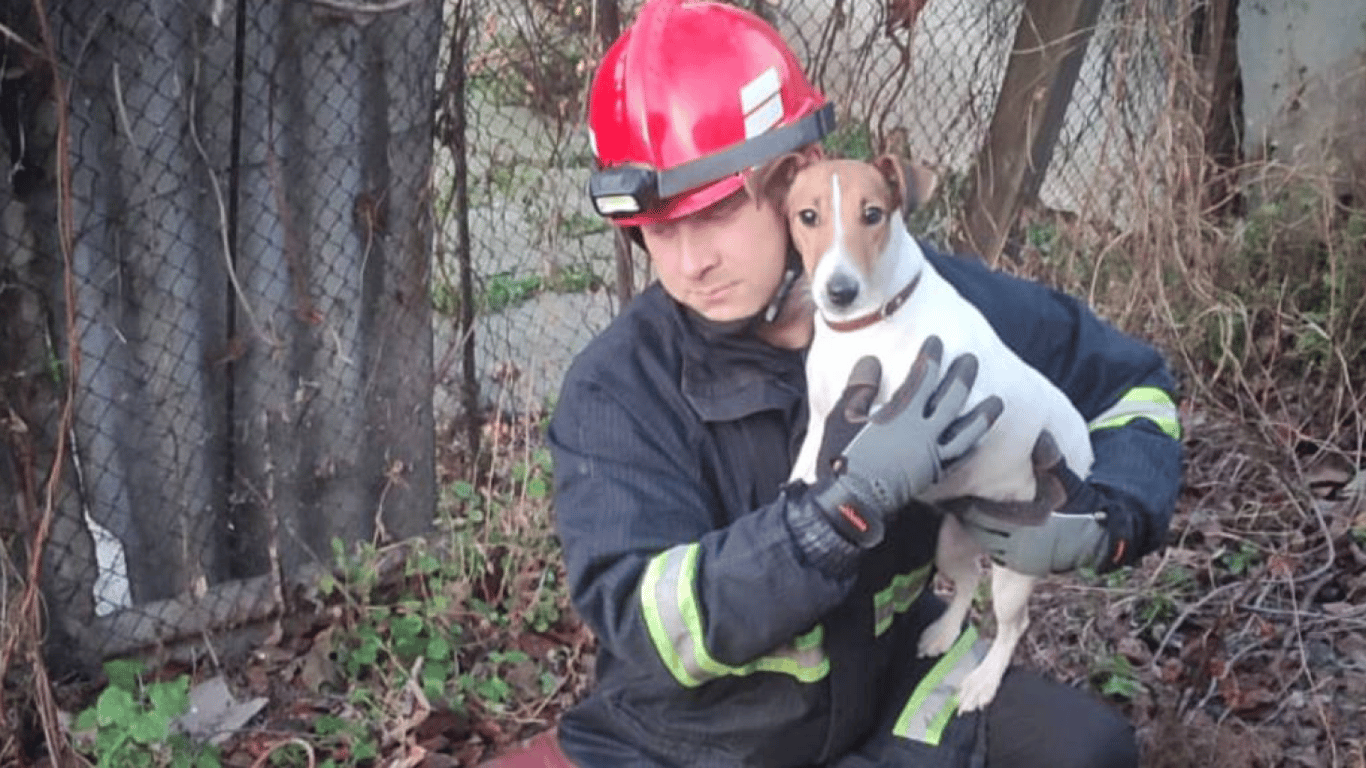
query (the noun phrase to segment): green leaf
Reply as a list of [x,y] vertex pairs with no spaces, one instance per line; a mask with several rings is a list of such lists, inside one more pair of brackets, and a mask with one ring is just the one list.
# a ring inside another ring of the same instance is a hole
[[314,722],[314,731],[318,736],[323,737],[335,735],[346,731],[346,722],[337,716],[328,714],[324,714],[316,718]]
[[511,693],[511,688],[509,684],[500,678],[495,677],[486,680],[478,681],[474,687],[475,693],[486,702],[494,704],[500,704],[507,701]]
[[539,447],[533,453],[533,461],[544,471],[548,473],[553,469],[553,457],[549,449],[543,447]]
[[471,482],[463,481],[455,481],[452,485],[452,491],[458,499],[468,501],[474,499],[476,495],[475,488]]
[[447,681],[450,675],[450,665],[445,662],[429,662],[423,669],[421,675],[422,679],[421,683],[424,694],[431,699],[438,699],[444,695]]
[[526,493],[529,498],[534,499],[542,499],[548,494],[548,485],[544,479],[540,477],[533,477],[528,482],[526,488]]
[[110,686],[103,691],[96,702],[96,717],[97,725],[102,728],[127,723],[133,719],[139,711],[139,707],[132,693],[122,688]]
[[429,662],[442,661],[448,660],[452,654],[452,647],[450,643],[446,638],[439,636],[434,636],[428,641],[425,655]]
[[145,669],[144,663],[137,659],[118,659],[109,661],[104,664],[104,669],[109,680],[110,685],[131,693],[137,693],[139,686],[139,678]]
[[507,663],[514,664],[529,661],[530,657],[524,652],[519,650],[514,649],[506,651],[491,651],[488,658],[495,663]]
[[393,619],[390,624],[391,635],[396,639],[410,639],[418,637],[423,631],[425,623],[422,617],[414,614],[400,615]]
[[147,712],[136,716],[128,726],[128,732],[131,738],[139,743],[146,745],[158,744],[166,740],[169,733],[170,718],[159,712]]
[[370,760],[378,757],[378,749],[374,741],[368,740],[358,740],[353,747],[352,752],[352,757],[356,762]]
[[148,696],[154,711],[161,713],[173,719],[189,710],[188,692],[189,688],[189,680],[187,676],[181,675],[174,680],[152,684],[148,689]]
[[539,677],[539,687],[542,695],[548,696],[556,692],[560,686],[560,682],[551,672],[542,672]]

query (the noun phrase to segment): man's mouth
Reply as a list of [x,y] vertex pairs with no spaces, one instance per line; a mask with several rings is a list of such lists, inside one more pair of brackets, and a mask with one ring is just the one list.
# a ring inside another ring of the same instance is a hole
[[737,283],[731,282],[714,287],[705,289],[699,293],[703,304],[712,305],[724,301],[735,287]]

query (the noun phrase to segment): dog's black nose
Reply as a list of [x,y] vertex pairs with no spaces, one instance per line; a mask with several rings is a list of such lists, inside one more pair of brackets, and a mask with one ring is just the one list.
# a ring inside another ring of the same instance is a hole
[[838,307],[846,307],[852,303],[858,295],[859,287],[858,281],[846,274],[836,274],[827,282],[826,293],[832,304]]

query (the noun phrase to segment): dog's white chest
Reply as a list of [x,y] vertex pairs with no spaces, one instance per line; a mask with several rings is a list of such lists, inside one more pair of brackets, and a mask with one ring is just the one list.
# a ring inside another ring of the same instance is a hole
[[838,333],[819,321],[807,359],[808,390],[811,412],[810,429],[792,476],[812,480],[815,473],[815,460],[825,420],[841,393],[856,362],[865,355],[877,356],[882,366],[882,380],[876,404],[884,404],[904,381],[926,338],[934,334],[943,342],[942,373],[957,356],[971,352],[978,359],[978,373],[964,409],[971,408],[992,394],[1000,397],[1005,405],[1002,415],[975,451],[967,471],[957,473],[949,482],[930,489],[923,498],[928,502],[967,494],[1004,501],[1029,500],[1035,491],[1030,455],[1039,433],[1046,428],[1053,434],[1070,466],[1084,477],[1092,461],[1089,436],[1083,419],[1060,390],[1006,347],[980,312],[926,263],[918,286],[906,303],[892,316],[855,331]]

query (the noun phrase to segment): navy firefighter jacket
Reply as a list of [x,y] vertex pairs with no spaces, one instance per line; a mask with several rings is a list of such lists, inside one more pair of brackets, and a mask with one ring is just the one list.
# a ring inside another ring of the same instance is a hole
[[[555,507],[573,604],[598,639],[597,686],[560,723],[561,746],[581,765],[806,765],[831,762],[866,740],[888,711],[905,710],[897,721],[898,736],[948,746],[973,739],[945,713],[913,711],[896,680],[939,677],[914,658],[918,635],[943,607],[928,588],[939,516],[928,508],[909,508],[889,527],[884,542],[864,555],[854,576],[830,577],[804,559],[785,521],[783,487],[805,430],[803,354],[740,337],[710,334],[655,283],[580,353],[566,376],[548,435],[555,463]],[[1075,299],[1036,283],[991,270],[974,260],[945,256],[924,247],[930,262],[985,316],[1007,344],[1066,392],[1091,426],[1096,459],[1089,480],[1127,498],[1142,518],[1135,546],[1145,553],[1162,545],[1179,488],[1181,455],[1171,374],[1157,351],[1106,324]]]

